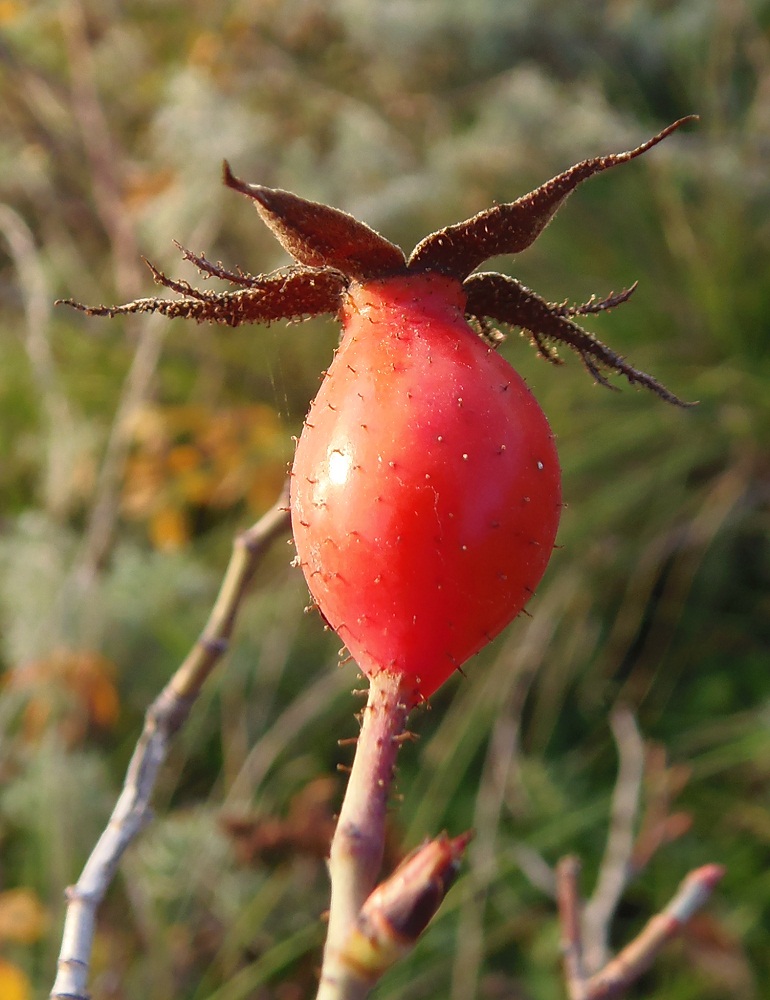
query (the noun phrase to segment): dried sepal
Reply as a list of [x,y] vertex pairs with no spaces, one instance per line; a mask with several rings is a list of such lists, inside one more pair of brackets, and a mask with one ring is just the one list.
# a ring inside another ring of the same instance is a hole
[[243,324],[295,319],[337,312],[347,285],[346,277],[330,269],[299,268],[289,272],[277,272],[254,279],[254,284],[234,291],[218,292],[193,288],[188,282],[169,278],[150,265],[157,282],[182,295],[180,299],[143,298],[118,306],[87,306],[70,299],[58,300],[89,315],[113,317],[138,313],[159,313],[170,318],[184,318],[236,327]]
[[407,262],[398,247],[345,212],[300,198],[286,191],[248,184],[235,177],[225,162],[224,181],[231,188],[251,198],[263,220],[298,265],[272,274],[252,276],[240,270],[232,271],[180,246],[183,254],[206,277],[215,277],[237,286],[235,291],[223,292],[196,289],[186,281],[170,279],[151,266],[156,281],[181,295],[179,300],[144,298],[119,306],[86,306],[69,299],[61,301],[90,315],[111,316],[148,312],[231,325],[338,313],[350,283],[434,270],[462,281],[468,295],[466,318],[489,344],[496,348],[505,335],[494,327],[495,322],[525,330],[540,355],[552,363],[561,364],[556,345],[565,344],[578,354],[589,373],[601,384],[614,389],[604,373],[613,371],[678,406],[688,406],[651,376],[635,368],[573,321],[573,317],[603,313],[625,302],[637,285],[599,300],[593,296],[583,304],[548,303],[515,280],[496,273],[470,274],[478,265],[491,256],[520,252],[532,243],[568,195],[586,178],[642,155],[696,115],[681,118],[633,150],[582,161],[516,201],[494,207],[456,225],[438,231],[420,242]]
[[492,348],[496,350],[507,340],[507,334],[486,317],[478,316],[466,312],[465,317],[469,325],[474,332]]
[[568,317],[597,314],[609,311],[628,301],[638,286],[638,282],[634,282],[630,287],[618,293],[611,293],[600,300],[593,294],[586,303],[578,304],[570,304],[566,302],[550,305],[553,312]]
[[301,198],[289,192],[246,183],[235,177],[225,161],[224,168],[224,181],[227,186],[251,198],[260,216],[284,248],[296,261],[307,266],[335,268],[352,278],[375,278],[405,271],[405,259],[401,249],[352,216],[337,209]]
[[207,259],[204,254],[196,254],[174,239],[174,245],[181,251],[183,259],[193,263],[200,273],[205,277],[214,277],[241,287],[260,287],[264,280],[264,275],[253,276],[243,271],[239,268],[235,271],[225,268],[221,261],[215,264]]
[[571,319],[564,306],[550,304],[515,279],[495,272],[473,274],[463,284],[468,296],[466,309],[469,313],[519,328],[527,332],[541,356],[554,363],[560,363],[555,345],[562,344],[576,352],[586,368],[596,381],[608,388],[615,389],[605,376],[606,371],[622,375],[632,384],[643,386],[673,405],[685,407],[693,404],[682,401],[652,376],[635,368],[591,333],[583,329]]
[[675,122],[633,150],[589,159],[578,163],[514,202],[496,205],[464,221],[433,233],[418,244],[409,259],[408,266],[411,271],[436,271],[462,279],[491,257],[518,253],[530,246],[541,232],[570,193],[583,181],[596,174],[636,158],[660,142],[674,131],[698,116],[688,116]]

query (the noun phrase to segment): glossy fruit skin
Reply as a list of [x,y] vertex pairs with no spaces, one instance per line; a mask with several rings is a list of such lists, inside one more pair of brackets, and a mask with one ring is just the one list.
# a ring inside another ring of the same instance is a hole
[[352,283],[342,309],[343,339],[308,415],[296,451],[291,483],[292,523],[298,558],[313,598],[365,674],[372,677],[384,670],[405,676],[416,699],[426,698],[518,614],[538,584],[551,555],[561,509],[560,472],[553,436],[541,409],[519,375],[466,324],[464,294],[459,280],[430,273]]

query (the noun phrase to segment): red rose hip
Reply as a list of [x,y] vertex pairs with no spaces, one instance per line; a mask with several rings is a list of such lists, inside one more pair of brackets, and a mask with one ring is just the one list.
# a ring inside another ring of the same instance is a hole
[[297,448],[291,483],[292,523],[299,561],[318,607],[368,676],[385,670],[402,675],[412,685],[415,696],[425,698],[518,614],[539,582],[551,554],[561,506],[558,460],[550,429],[539,406],[516,371],[467,325],[462,283],[437,273],[353,283],[343,304],[343,340],[310,411]]
[[558,346],[574,350],[593,379],[606,387],[613,372],[677,405],[686,405],[651,375],[637,369],[578,324],[575,318],[604,312],[626,301],[634,288],[575,306],[548,302],[510,276],[475,270],[490,257],[521,252],[535,240],[573,189],[593,175],[640,156],[693,117],[677,121],[632,151],[583,160],[516,201],[497,205],[423,239],[407,260],[400,248],[348,214],[286,192],[240,181],[225,166],[226,185],[252,198],[257,211],[295,261],[291,267],[263,276],[229,271],[188,250],[183,253],[206,275],[232,282],[233,292],[201,290],[152,270],[157,281],[182,295],[176,299],[143,298],[119,307],[72,305],[97,316],[155,312],[232,325],[335,313],[342,319],[343,340],[309,413],[296,452],[291,485],[291,511],[298,558],[318,607],[369,677],[391,671],[406,697],[425,698],[521,611],[545,570],[554,542],[561,504],[558,459],[546,418],[520,377],[494,350],[501,338],[496,325],[521,329],[543,359],[559,365]]

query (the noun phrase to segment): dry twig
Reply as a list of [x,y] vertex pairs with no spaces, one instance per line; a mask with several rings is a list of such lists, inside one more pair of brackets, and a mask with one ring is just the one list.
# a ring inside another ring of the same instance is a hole
[[583,948],[586,967],[591,973],[600,969],[608,962],[610,926],[632,872],[631,863],[635,840],[635,829],[643,782],[645,757],[644,744],[633,715],[627,708],[621,707],[614,710],[610,717],[610,725],[618,752],[619,766],[612,801],[609,832],[594,892],[585,907],[582,917]]
[[289,523],[287,491],[254,526],[238,537],[215,604],[199,640],[146,714],[144,727],[129,765],[122,791],[107,825],[85,866],[77,883],[66,891],[68,902],[56,980],[50,995],[52,1000],[88,1000],[87,986],[97,910],[114,876],[123,853],[150,818],[150,802],[159,770],[166,759],[172,738],[185,722],[205,681],[228,646],[236,616],[253,575],[272,542],[287,530]]
[[[110,254],[116,288],[121,296],[133,296],[141,286],[142,274],[136,234],[124,204],[122,166],[125,161],[111,131],[96,84],[93,55],[84,11],[79,0],[61,7],[62,34],[66,44],[71,90],[71,108],[78,127],[89,167],[89,179],[97,211],[109,240]],[[162,324],[152,321],[139,328],[133,360],[123,388],[98,474],[95,495],[74,574],[80,597],[87,593],[111,544],[118,512],[118,499],[121,475],[128,447],[125,430],[127,419],[145,399],[157,366],[164,337]]]
[[0,234],[4,239],[18,276],[19,287],[23,300],[25,323],[24,344],[46,426],[46,465],[45,469],[46,499],[50,509],[58,513],[69,498],[66,485],[71,481],[72,442],[75,437],[73,416],[61,379],[49,338],[49,327],[51,308],[48,284],[33,234],[21,216],[6,204],[0,206]]
[[565,976],[569,1000],[612,1000],[623,995],[629,988],[652,964],[666,943],[678,936],[695,913],[705,905],[724,874],[724,868],[714,864],[705,865],[689,873],[668,905],[648,922],[636,938],[594,975],[587,976],[582,959],[582,942],[579,916],[580,904],[578,883],[579,863],[573,858],[566,858],[560,863],[557,873],[559,884],[559,906],[562,928]]
[[664,945],[678,935],[692,916],[706,903],[724,873],[722,866],[711,864],[694,870],[682,882],[677,893],[665,909],[653,917],[635,939],[612,958],[608,946],[611,923],[628,882],[639,871],[635,864],[635,829],[644,776],[645,748],[635,720],[629,709],[615,709],[610,721],[619,756],[619,766],[612,803],[610,829],[594,893],[587,905],[583,906],[579,888],[580,860],[571,856],[561,859],[556,870],[557,901],[561,926],[564,973],[569,1000],[611,1000],[622,995],[652,964]]

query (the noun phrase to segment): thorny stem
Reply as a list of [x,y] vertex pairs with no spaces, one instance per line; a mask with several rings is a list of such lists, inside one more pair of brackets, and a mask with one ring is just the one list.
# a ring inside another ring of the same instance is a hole
[[414,704],[414,696],[404,688],[402,680],[397,676],[383,672],[372,679],[347,788],[330,851],[329,868],[331,883],[331,900],[327,938],[317,1000],[359,1000],[367,995],[372,983],[344,959],[344,949],[363,904],[376,885],[383,858],[387,804],[397,756],[408,714]]
[[204,682],[226,649],[238,609],[256,569],[271,543],[287,529],[289,523],[287,497],[284,491],[276,504],[250,529],[236,539],[232,556],[216,602],[203,632],[196,645],[147,712],[144,727],[128,768],[122,791],[107,825],[90,856],[76,884],[67,890],[67,908],[57,975],[50,997],[54,1000],[89,1000],[87,989],[97,910],[115,874],[122,855],[150,818],[150,802],[159,770],[166,760],[172,738],[185,722]]

